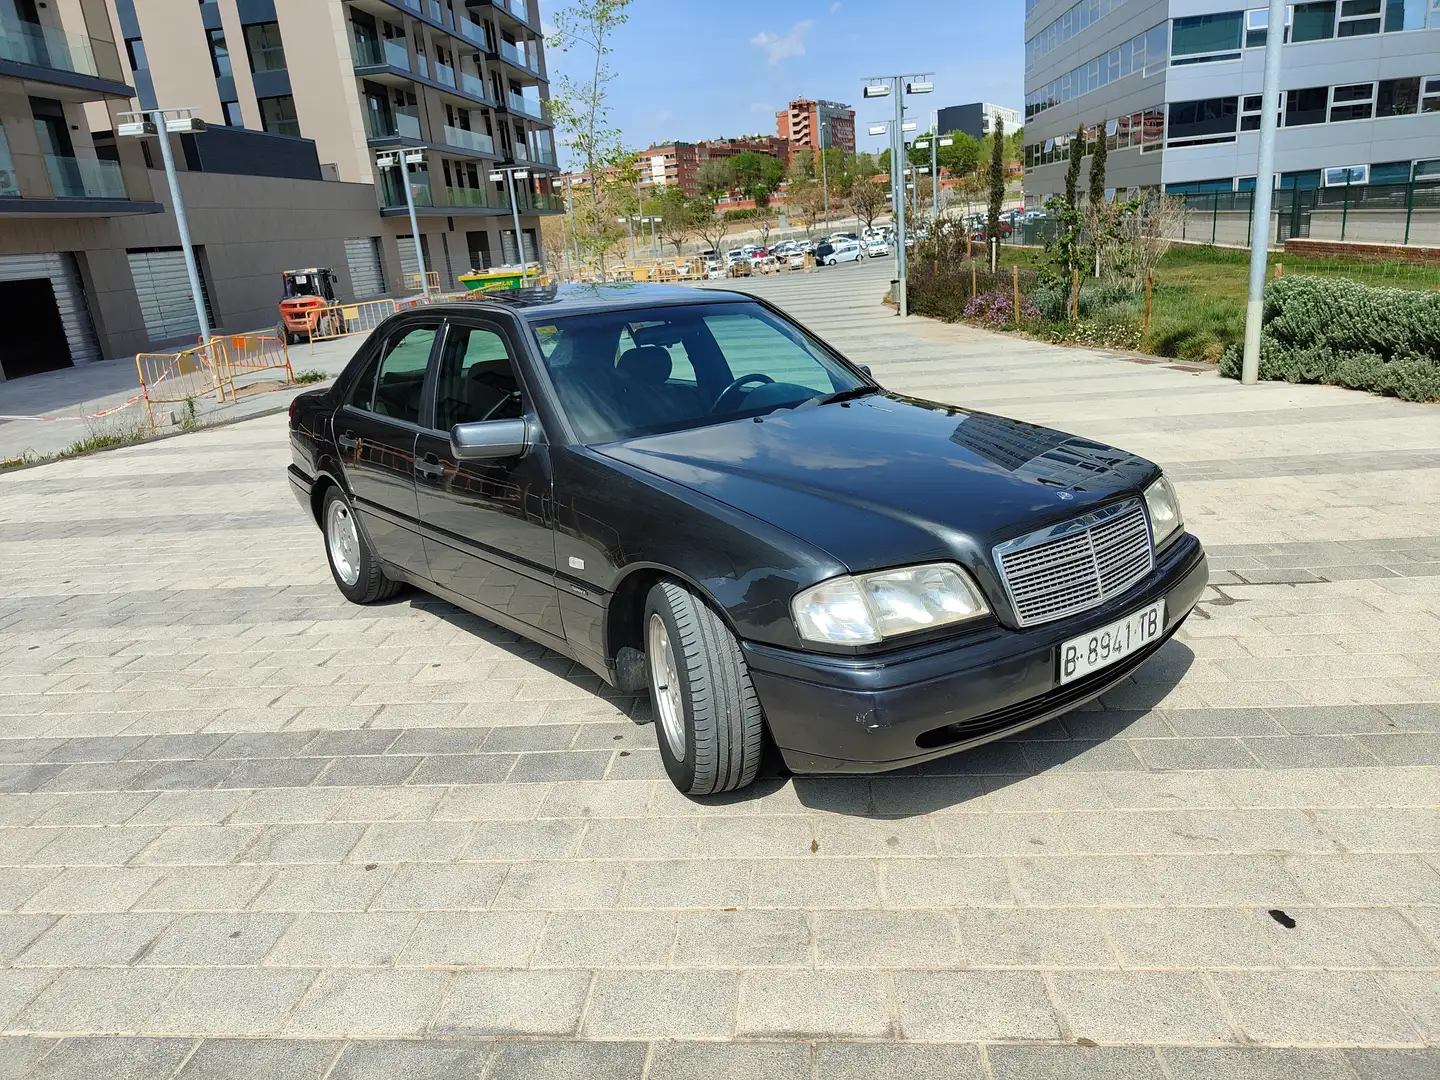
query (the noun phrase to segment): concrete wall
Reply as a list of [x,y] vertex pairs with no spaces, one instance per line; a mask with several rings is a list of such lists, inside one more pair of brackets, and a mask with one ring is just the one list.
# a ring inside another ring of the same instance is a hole
[[[1403,244],[1406,236],[1406,211],[1402,209],[1358,210],[1352,208],[1346,216],[1340,209],[1315,210],[1311,212],[1309,238],[1316,240],[1340,240],[1343,226],[1345,241],[1350,242]],[[1409,231],[1409,243],[1413,245],[1430,246],[1440,245],[1440,210],[1422,208],[1411,215]]]

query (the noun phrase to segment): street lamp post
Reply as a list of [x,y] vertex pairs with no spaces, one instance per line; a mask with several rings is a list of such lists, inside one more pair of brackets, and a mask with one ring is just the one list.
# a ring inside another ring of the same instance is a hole
[[512,166],[497,166],[489,175],[490,181],[500,181],[503,177],[506,181],[512,213],[512,218],[518,257],[522,271],[521,287],[528,285],[528,262],[525,255],[516,195],[515,180],[523,180],[529,177],[528,169]]
[[952,146],[954,141],[952,137],[940,138],[938,130],[938,110],[932,113],[932,121],[931,132],[926,142],[916,141],[915,146],[923,150],[927,144],[931,152],[931,160],[930,169],[932,181],[932,220],[938,220],[939,214],[938,191],[938,146]]
[[827,117],[821,117],[819,121],[820,133],[820,153],[822,168],[822,190],[827,234],[831,227],[830,205],[828,195],[828,171],[825,151],[828,132],[829,121]]
[[[892,168],[895,179],[897,291],[898,311],[901,317],[908,316],[908,303],[906,283],[906,247],[904,183],[904,171],[901,159],[905,149],[904,134],[907,129],[904,119],[904,94],[922,94],[934,91],[929,73],[910,75],[895,75],[868,79],[862,95],[867,98],[890,96],[893,92],[895,103],[895,115],[890,133]],[[907,130],[915,129],[912,123]]]
[[406,200],[407,211],[412,231],[412,235],[423,295],[427,302],[430,300],[430,291],[422,244],[409,176],[409,168],[411,164],[424,165],[424,152],[420,150],[399,150],[394,152],[378,155],[377,164],[381,169],[399,165],[400,177]]
[[[191,109],[157,109],[146,112],[126,112],[119,115],[139,118],[117,124],[117,134],[126,137],[144,137],[158,135],[168,185],[200,332],[201,344],[209,343],[211,334],[197,262],[195,257],[169,139],[170,134],[198,133],[207,129],[204,121],[194,115]],[[176,114],[167,118],[167,113]]]
[[1274,184],[1273,173],[1280,98],[1280,69],[1287,7],[1284,0],[1269,0],[1261,103],[1262,107],[1255,186],[1252,198],[1253,221],[1245,327],[1241,372],[1241,384],[1254,384],[1258,380],[1263,309],[1263,296],[1270,236],[1270,216]]

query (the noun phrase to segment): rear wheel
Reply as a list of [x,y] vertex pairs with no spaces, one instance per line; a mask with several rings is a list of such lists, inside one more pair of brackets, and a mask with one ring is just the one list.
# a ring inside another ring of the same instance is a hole
[[651,588],[644,613],[647,664],[658,745],[668,775],[682,793],[701,796],[748,786],[758,773],[763,747],[763,714],[738,642],[722,619],[690,590],[676,582],[665,581]]
[[337,586],[347,599],[357,604],[366,604],[395,595],[403,585],[386,577],[380,563],[359,525],[350,502],[340,488],[332,486],[326,492],[322,506],[321,521],[328,561]]

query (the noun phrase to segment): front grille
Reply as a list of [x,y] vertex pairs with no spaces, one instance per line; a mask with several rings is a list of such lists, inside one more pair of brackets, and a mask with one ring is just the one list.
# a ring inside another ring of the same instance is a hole
[[1147,517],[1139,500],[1131,500],[1002,544],[994,549],[997,566],[1021,626],[1029,626],[1048,622],[1096,607],[1135,584],[1149,573],[1155,563]]

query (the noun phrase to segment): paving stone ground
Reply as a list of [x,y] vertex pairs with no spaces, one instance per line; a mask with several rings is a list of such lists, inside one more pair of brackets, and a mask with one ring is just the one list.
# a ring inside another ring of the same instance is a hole
[[880,303],[886,264],[755,282],[895,389],[1051,423],[1152,456],[1174,477],[1190,526],[1208,544],[1215,581],[1177,639],[1100,703],[1019,737],[899,775],[836,779],[770,776],[735,797],[689,802],[663,779],[646,703],[618,695],[563,659],[416,592],[368,609],[346,604],[329,581],[319,536],[288,493],[283,416],[0,476],[0,1077],[83,1078],[680,1077],[1191,1078],[1430,1078],[1440,1071],[1440,411],[1331,388],[1237,384],[1173,367],[890,316]]

